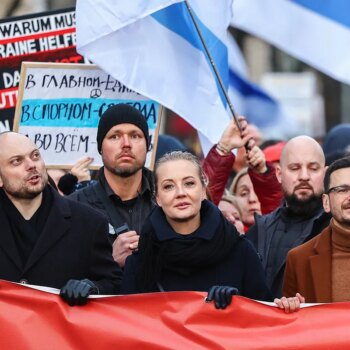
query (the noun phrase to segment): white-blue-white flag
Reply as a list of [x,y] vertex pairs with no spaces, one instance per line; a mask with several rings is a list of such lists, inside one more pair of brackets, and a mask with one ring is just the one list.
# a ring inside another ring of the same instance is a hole
[[[184,1],[168,0],[78,0],[76,9],[77,51],[89,59],[128,87],[160,103],[180,115],[203,135],[212,144],[217,142],[230,119],[230,115],[226,110],[226,102],[215,78],[209,61]],[[228,67],[226,39],[227,31],[232,15],[232,0],[188,0],[221,76],[225,86],[228,87]]]
[[286,52],[292,55],[334,78],[350,85],[350,0],[244,0],[234,0],[232,25],[243,30],[260,37]]
[[244,58],[238,46],[232,37],[228,37],[228,42],[229,70],[229,95],[237,112],[241,115],[245,116],[249,122],[257,126],[262,132],[264,139],[286,139],[295,135],[296,129],[296,122],[284,111],[283,106],[265,91],[256,84],[250,81],[245,63]]

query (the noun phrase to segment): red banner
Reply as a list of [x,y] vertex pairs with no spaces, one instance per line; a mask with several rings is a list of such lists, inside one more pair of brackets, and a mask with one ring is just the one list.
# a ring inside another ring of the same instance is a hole
[[80,307],[69,307],[56,295],[32,289],[8,282],[0,281],[0,349],[24,349],[28,350],[48,349],[52,350],[77,349],[81,350],[98,349],[153,349],[270,349],[346,349],[350,347],[349,325],[350,321],[350,303],[325,304],[304,308],[294,314],[285,314],[282,310],[241,297],[234,297],[233,303],[225,310],[215,310],[213,303],[204,303],[205,293],[193,292],[174,292],[100,298],[91,300],[87,305]]

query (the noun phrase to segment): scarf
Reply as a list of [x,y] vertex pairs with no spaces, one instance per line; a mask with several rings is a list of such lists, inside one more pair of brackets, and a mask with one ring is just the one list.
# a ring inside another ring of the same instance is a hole
[[154,284],[160,280],[163,273],[167,271],[172,271],[187,276],[193,273],[197,270],[214,265],[227,257],[232,251],[235,244],[239,238],[239,234],[233,225],[228,222],[223,216],[217,207],[208,201],[204,200],[200,209],[201,222],[200,227],[192,233],[187,235],[182,235],[175,232],[169,224],[163,211],[160,207],[156,207],[152,212],[146,221],[141,235],[139,244],[140,266],[140,278],[141,286],[146,287],[147,291],[153,289]]

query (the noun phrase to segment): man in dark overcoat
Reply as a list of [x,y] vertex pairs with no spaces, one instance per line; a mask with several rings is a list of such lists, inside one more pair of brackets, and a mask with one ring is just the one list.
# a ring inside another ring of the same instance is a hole
[[36,145],[26,136],[13,132],[3,132],[0,136],[0,278],[5,280],[57,288],[61,289],[61,295],[70,305],[84,304],[90,294],[118,294],[121,277],[121,272],[119,267],[112,258],[112,249],[107,237],[108,231],[108,222],[102,215],[82,204],[74,202],[59,195],[55,189],[48,184],[48,177],[44,162]]

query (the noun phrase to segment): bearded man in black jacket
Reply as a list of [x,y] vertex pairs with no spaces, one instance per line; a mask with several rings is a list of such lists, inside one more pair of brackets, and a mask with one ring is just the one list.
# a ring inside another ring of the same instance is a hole
[[321,146],[313,138],[306,136],[298,136],[287,142],[282,151],[280,164],[276,169],[277,180],[281,183],[284,196],[284,203],[270,214],[262,216],[256,215],[256,222],[248,231],[246,237],[252,241],[261,258],[266,277],[267,283],[274,297],[280,298],[282,294],[282,284],[287,255],[289,250],[309,240],[322,231],[329,224],[330,215],[324,212],[322,204],[323,182],[325,171],[325,158]]
[[152,172],[145,167],[146,157],[150,145],[148,125],[146,119],[139,110],[128,104],[118,104],[110,107],[103,113],[100,119],[97,132],[97,148],[102,157],[103,167],[99,170],[97,183],[72,193],[69,198],[86,204],[106,215],[109,222],[109,239],[113,245],[113,257],[120,267],[124,267],[126,258],[138,247],[139,235],[144,222],[155,205],[153,195],[154,189]]
[[55,189],[48,184],[48,177],[44,162],[36,145],[26,136],[13,132],[0,133],[0,223],[1,227],[0,242],[0,278],[11,281],[52,287],[61,289],[61,297],[71,305],[84,304],[90,294],[119,294],[121,275],[120,267],[112,260],[111,247],[107,238],[108,222],[102,215],[87,207],[69,200],[59,195]]

